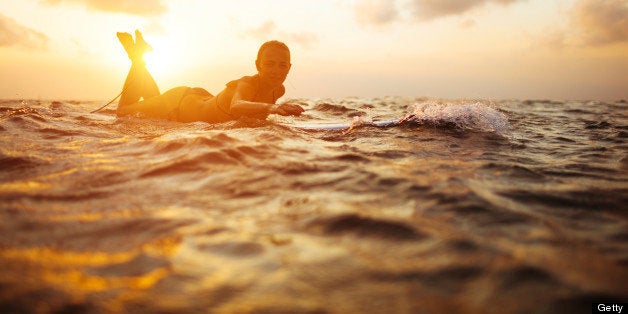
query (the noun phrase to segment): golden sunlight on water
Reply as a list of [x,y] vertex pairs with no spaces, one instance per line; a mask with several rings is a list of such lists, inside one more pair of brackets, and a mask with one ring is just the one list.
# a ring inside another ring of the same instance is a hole
[[[58,248],[42,246],[19,248],[3,248],[0,252],[0,256],[6,268],[2,273],[3,282],[20,283],[25,289],[45,289],[49,287],[55,287],[68,296],[72,302],[84,302],[86,297],[105,293],[107,301],[104,305],[109,311],[120,311],[122,303],[130,301],[145,291],[150,289],[158,282],[172,273],[168,262],[179,246],[180,238],[174,237],[166,237],[131,247],[126,251],[108,250],[99,251],[97,246],[88,245],[82,248],[86,251],[73,251],[68,248]],[[48,313],[53,308],[47,308],[46,301],[41,300],[41,304],[37,305],[38,313]],[[86,220],[81,217],[73,222],[93,221],[95,217],[90,217]],[[24,277],[24,274],[16,269],[28,269],[28,276]],[[20,290],[7,293],[20,295]],[[144,265],[139,267],[131,266],[138,263]],[[20,246],[19,239],[13,243]]]
[[[9,313],[374,313],[476,313],[497,309],[501,312],[587,313],[593,300],[615,300],[627,295],[626,215],[618,209],[625,203],[625,173],[621,171],[626,134],[622,104],[603,105],[503,102],[497,112],[480,103],[462,107],[405,104],[403,100],[392,98],[385,100],[303,101],[311,116],[298,119],[351,121],[355,116],[386,120],[412,113],[412,121],[393,127],[356,126],[352,131],[306,131],[291,127],[300,121],[240,121],[216,125],[114,118],[113,112],[89,115],[88,105],[36,103],[27,108],[10,102],[0,106],[0,163],[0,310]],[[600,106],[612,108],[605,111],[610,122],[598,121]],[[429,111],[429,117],[418,115],[416,108]]]

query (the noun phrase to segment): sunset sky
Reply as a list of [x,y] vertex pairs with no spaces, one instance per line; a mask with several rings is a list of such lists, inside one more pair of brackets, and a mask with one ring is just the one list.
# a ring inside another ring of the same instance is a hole
[[342,97],[423,96],[444,98],[613,100],[628,99],[628,0],[352,0],[243,0],[221,1],[182,0],[0,0],[0,98],[106,100],[119,93],[130,63],[114,35],[118,31],[142,30],[155,51],[147,55],[149,65],[162,91],[178,85],[201,86],[215,93],[220,91],[226,82],[255,72],[254,61],[259,45],[267,40],[278,39],[287,43],[292,51],[292,70],[286,82],[287,97],[333,98]]

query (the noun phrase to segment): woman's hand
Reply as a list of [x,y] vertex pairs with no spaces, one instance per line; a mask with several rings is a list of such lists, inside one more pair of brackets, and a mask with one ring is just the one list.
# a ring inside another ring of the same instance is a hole
[[295,104],[291,104],[285,103],[284,104],[274,105],[271,108],[270,113],[273,114],[279,114],[285,116],[299,116],[305,110],[300,106]]

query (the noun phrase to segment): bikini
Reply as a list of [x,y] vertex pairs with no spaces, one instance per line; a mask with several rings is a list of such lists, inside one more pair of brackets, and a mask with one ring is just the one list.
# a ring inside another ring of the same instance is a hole
[[[237,80],[233,80],[226,84],[226,89],[214,97],[213,95],[203,88],[197,87],[192,88],[188,88],[183,94],[178,103],[173,110],[169,116],[176,119],[172,119],[180,122],[180,114],[179,109],[182,101],[186,96],[191,95],[196,95],[208,97],[213,97],[214,104],[217,109],[224,114],[234,120],[237,118],[229,113],[229,110],[226,110],[220,106],[219,97],[226,91],[230,89],[234,89],[235,94],[235,89],[240,81],[245,80],[250,81],[255,80],[257,87],[256,93],[253,97],[253,102],[259,96],[260,90],[259,84],[260,84],[259,78],[258,74],[253,76],[245,76]],[[273,89],[272,94],[273,100],[275,100],[275,92]]]

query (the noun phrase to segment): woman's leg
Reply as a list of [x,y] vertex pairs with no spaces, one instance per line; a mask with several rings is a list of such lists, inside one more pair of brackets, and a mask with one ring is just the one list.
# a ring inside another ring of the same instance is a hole
[[184,86],[173,88],[161,94],[157,85],[145,65],[143,58],[143,54],[152,49],[144,40],[140,32],[136,30],[136,39],[134,44],[131,34],[125,33],[118,33],[117,35],[132,62],[132,64],[126,79],[118,105],[117,112],[117,116],[125,116],[140,113],[146,117],[159,119],[178,120],[179,104],[190,88]]
[[120,99],[118,104],[118,108],[123,107],[138,102],[141,98],[146,99],[159,95],[160,91],[152,76],[147,69],[143,57],[144,53],[153,49],[144,40],[140,32],[136,30],[136,39],[134,44],[131,34],[125,33],[117,33],[118,38],[125,49],[132,62],[132,64],[126,79]]

